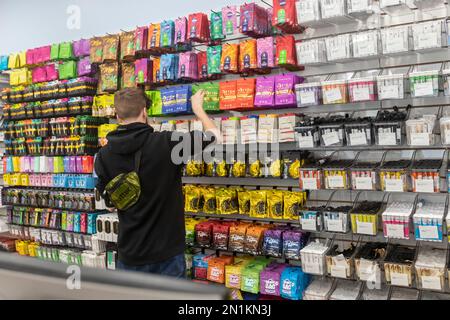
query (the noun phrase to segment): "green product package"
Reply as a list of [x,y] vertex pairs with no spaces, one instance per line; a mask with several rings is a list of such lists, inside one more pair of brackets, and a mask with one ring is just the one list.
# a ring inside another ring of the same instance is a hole
[[245,292],[254,293],[252,294],[257,294],[259,293],[260,281],[260,273],[264,268],[264,266],[257,264],[250,263],[243,269],[242,273],[241,290]]
[[145,92],[147,96],[151,101],[151,106],[149,110],[148,111],[148,115],[151,116],[158,116],[162,115],[162,102],[161,95],[160,91],[147,91]]
[[71,42],[64,42],[59,45],[59,58],[62,59],[72,59],[74,58],[73,47]]
[[61,44],[53,44],[51,47],[50,59],[53,60],[57,60],[59,59],[60,45]]
[[219,83],[209,82],[208,83],[204,83],[194,84],[192,87],[192,92],[194,96],[199,90],[204,90],[205,92],[204,105],[204,110],[208,112],[218,112],[220,111],[219,104],[220,106],[219,95]]
[[223,31],[223,27],[222,12],[211,12],[210,20],[211,22],[210,26],[211,38],[213,40],[219,40],[224,39]]
[[69,61],[59,65],[59,78],[60,80],[64,80],[74,78],[78,77],[77,76],[77,66],[75,61]]
[[209,46],[207,50],[208,73],[209,74],[220,74],[221,72],[221,62],[222,46]]

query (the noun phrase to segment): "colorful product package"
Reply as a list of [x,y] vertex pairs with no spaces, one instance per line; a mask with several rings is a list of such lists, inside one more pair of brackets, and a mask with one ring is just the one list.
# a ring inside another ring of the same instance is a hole
[[134,65],[135,75],[135,79],[137,84],[149,84],[152,82],[153,72],[153,61],[147,58],[143,58],[135,61]]
[[284,195],[284,208],[283,219],[290,220],[297,220],[299,217],[300,211],[303,206],[305,200],[305,196],[304,193],[300,192],[285,192]]
[[203,199],[203,213],[210,214],[215,214],[217,210],[216,197],[215,188],[211,187],[206,187],[201,189],[201,191]]
[[251,190],[253,191],[249,191],[250,195],[250,215],[251,217],[260,218],[267,218],[267,191],[265,190]]
[[176,45],[185,44],[188,42],[187,39],[187,18],[185,17],[180,17],[175,20],[175,43]]
[[72,59],[74,58],[72,42],[64,42],[59,45],[59,59],[64,60]]
[[135,68],[133,63],[124,63],[122,64],[121,73],[121,88],[131,88],[136,87],[136,83]]
[[221,62],[222,50],[222,46],[211,46],[207,48],[207,57],[208,73],[209,75],[220,74],[221,72]]
[[256,80],[256,84],[255,101],[254,103],[256,107],[260,107],[264,108],[267,107],[271,107],[275,105],[275,76],[269,76],[267,77],[258,77]]
[[195,242],[198,246],[203,247],[210,247],[212,242],[212,230],[214,223],[215,222],[209,221],[204,221],[197,224],[196,223],[195,230],[196,235],[195,238]]
[[295,85],[304,81],[304,78],[298,76],[294,74],[286,74],[282,75],[275,76],[275,106],[279,107],[283,107],[296,106],[297,104],[295,88]]
[[240,71],[246,71],[254,69],[256,69],[258,65],[257,52],[257,41],[254,39],[250,39],[252,40],[247,40],[240,42],[239,47],[239,65]]
[[208,79],[209,76],[208,71],[208,63],[207,52],[205,51],[201,51],[197,53],[198,68],[198,79],[201,80]]
[[176,93],[176,107],[175,112],[178,113],[187,113],[191,112],[192,108],[191,104],[192,88],[190,85],[185,85],[183,86],[177,86],[175,87]]
[[263,8],[254,3],[250,3],[241,5],[240,10],[240,29],[241,33],[245,34],[251,37],[259,37],[264,35],[268,35],[270,28],[268,18],[268,12]]
[[239,45],[237,44],[232,44],[226,43],[222,45],[222,47],[221,68],[222,72],[229,73],[235,73],[239,72]]
[[192,93],[195,94],[200,90],[204,90],[205,93],[204,104],[203,106],[205,111],[210,112],[216,112],[220,111],[219,106],[219,83],[215,82],[210,82],[206,83],[201,83],[193,84],[192,89]]
[[221,224],[219,223],[213,225],[213,239],[212,243],[214,248],[218,250],[227,250],[228,248],[228,244],[229,234],[230,224],[224,223]]
[[213,255],[201,254],[197,254],[193,256],[193,260],[194,278],[200,280],[207,280],[208,261],[214,257]]
[[159,83],[161,80],[160,63],[160,58],[153,58],[152,63],[153,61],[153,83]]
[[266,255],[279,258],[282,257],[283,249],[283,242],[282,238],[283,232],[284,230],[280,228],[275,228],[277,229],[270,229],[265,231],[264,234],[263,244],[262,251],[264,255]]
[[295,42],[295,38],[289,34],[285,36],[278,36],[276,39],[276,62],[277,66],[286,67],[297,67],[297,62]]
[[225,283],[225,266],[233,264],[233,260],[234,260],[232,256],[219,256],[221,257],[213,258],[209,259],[208,264],[207,280],[218,283]]
[[100,67],[100,76],[99,89],[101,93],[112,92],[113,92],[117,91],[118,87],[118,71],[119,67],[118,63],[105,63],[107,64],[102,64]]
[[308,240],[308,234],[303,232],[299,230],[287,230],[282,233],[283,241],[283,254],[286,259],[299,260],[300,258],[300,251],[306,244]]
[[238,14],[237,7],[235,6],[227,6],[222,9],[223,34],[227,36],[235,35],[238,31]]
[[301,268],[297,267],[291,267],[289,266],[284,269],[281,276],[281,288],[280,293],[281,297],[292,300],[298,300],[302,299],[303,293],[309,284],[310,282],[310,275],[304,273]]
[[201,189],[197,187],[189,185],[184,187],[185,205],[185,212],[190,212],[194,213],[199,211],[203,206],[202,200]]
[[295,32],[298,28],[297,16],[296,7],[296,0],[273,0],[273,8],[272,25],[277,27],[287,32]]
[[92,65],[90,61],[90,57],[86,56],[88,57],[81,58],[77,63],[77,75],[80,77],[84,76],[88,76],[92,75],[95,71],[96,70]]
[[175,43],[175,22],[170,20],[166,21],[161,22],[161,29],[160,46],[163,48],[173,47]]
[[133,61],[136,52],[135,33],[133,32],[125,32],[120,35],[120,59],[122,60],[129,61]]
[[250,109],[254,107],[255,94],[255,90],[256,78],[243,78],[236,81],[237,92],[236,95],[236,107],[241,110],[244,109]]
[[77,76],[77,63],[74,61],[68,61],[59,65],[58,72],[59,78],[60,80],[64,80],[74,78],[78,77]]
[[241,287],[242,271],[248,262],[244,261],[236,262],[235,260],[235,264],[231,265],[226,265],[225,268],[225,285],[227,288],[234,289],[240,289]]
[[241,288],[242,291],[257,294],[259,293],[260,281],[260,272],[265,268],[265,264],[255,261],[248,264],[244,267],[242,271]]
[[265,37],[267,38],[263,38],[257,39],[257,67],[260,69],[264,69],[271,68],[275,67],[275,53],[274,38],[272,37]]
[[118,35],[110,35],[112,36],[107,36],[103,38],[103,63],[108,62],[114,62],[118,60],[119,50],[120,39]]
[[149,26],[148,37],[148,49],[156,49],[160,47],[161,39],[161,26],[158,22],[158,24],[152,24]]
[[248,215],[250,212],[250,193],[247,191],[240,191],[238,192],[239,210],[239,214],[246,215]]
[[249,223],[240,223],[238,224],[230,227],[229,236],[229,249],[230,251],[239,252],[244,252],[244,246],[247,229],[250,225]]
[[103,61],[103,38],[98,37],[90,39],[90,59],[92,63],[102,63]]
[[235,81],[223,81],[219,83],[220,99],[220,110],[227,110],[235,108],[236,104],[237,94],[237,82]]
[[260,290],[261,294],[276,296],[280,296],[281,276],[283,272],[287,265],[283,264],[273,263],[265,268],[260,275]]
[[284,211],[283,209],[284,199],[284,192],[280,190],[271,190],[267,192],[267,204],[268,214],[271,219],[283,219],[283,215]]
[[188,39],[192,41],[203,43],[209,42],[210,38],[210,32],[209,21],[207,15],[203,13],[194,13],[189,15],[188,20]]
[[175,54],[165,54],[161,56],[160,69],[161,77],[162,81],[173,81],[177,80],[178,73],[179,59],[179,55]]
[[179,54],[179,59],[178,78],[181,79],[186,79],[197,80],[198,76],[198,65],[197,56],[198,55],[193,52],[185,52]]
[[237,214],[238,212],[238,208],[237,191],[233,189],[229,188],[229,189],[225,188],[221,188],[216,191],[217,213],[220,214]]
[[261,253],[261,247],[264,235],[264,233],[267,228],[268,227],[257,225],[252,225],[247,228],[244,245],[244,251],[251,254],[257,255]]
[[223,33],[223,25],[222,12],[215,12],[211,11],[210,20],[210,30],[211,40],[215,41],[224,39],[225,37]]
[[0,71],[3,71],[8,70],[8,61],[9,57],[5,55],[1,55],[0,58]]
[[135,45],[135,49],[136,53],[139,53],[147,50],[148,48],[148,27],[144,26],[145,27],[140,27],[136,28],[135,33],[135,40],[134,38]]

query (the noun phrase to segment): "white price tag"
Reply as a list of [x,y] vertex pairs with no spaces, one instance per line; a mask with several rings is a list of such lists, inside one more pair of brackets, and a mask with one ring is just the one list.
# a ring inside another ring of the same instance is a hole
[[344,222],[340,219],[328,219],[327,222],[327,231],[332,232],[344,232],[343,223]]
[[308,262],[303,265],[304,267],[304,271],[305,273],[316,274],[321,274],[320,269],[320,265],[312,262]]
[[381,6],[382,8],[385,7],[399,5],[400,3],[400,1],[398,0],[382,0],[381,2]]
[[405,238],[404,225],[400,224],[396,224],[388,223],[386,225],[386,235],[388,238],[392,238],[401,239]]
[[378,270],[372,261],[362,260],[360,260],[359,272],[359,276],[360,280],[365,281],[376,281],[378,277],[377,276],[377,272]]
[[343,278],[347,278],[346,267],[347,266],[341,265],[332,265],[331,268],[331,275],[332,277]]
[[303,189],[306,190],[317,190],[318,188],[317,179],[315,178],[303,178],[302,181],[303,185]]
[[357,190],[371,190],[373,189],[372,178],[370,177],[356,177],[355,180],[355,185]]
[[316,17],[314,13],[313,7],[311,6],[302,5],[301,2],[297,1],[296,4],[296,8],[297,10],[299,23],[316,20]]
[[439,238],[438,227],[436,226],[421,226],[420,224],[419,229],[419,235],[421,239],[433,239],[438,240]]
[[322,135],[323,143],[324,141],[325,146],[329,146],[341,143],[337,131],[331,131],[333,132],[329,132]]
[[333,89],[323,91],[326,99],[328,103],[332,103],[341,101],[342,99],[342,97],[341,90],[337,88],[333,88]]
[[386,43],[387,53],[394,53],[399,52],[408,51],[407,47],[405,48],[403,39],[400,39],[399,34],[397,33],[388,32],[386,38]]
[[300,103],[303,104],[312,104],[316,102],[316,96],[314,91],[301,91],[300,94]]
[[321,1],[322,17],[325,18],[326,18],[335,16],[337,12],[340,12],[340,2],[330,1],[323,1],[322,3]]
[[440,277],[434,276],[422,276],[421,278],[422,282],[422,286],[424,289],[437,290],[442,290],[441,284]]
[[353,89],[353,101],[355,102],[362,101],[366,101],[370,99],[370,94],[369,87],[365,86],[363,87],[358,87]]
[[348,136],[350,136],[350,145],[353,146],[367,145],[367,138],[365,133],[363,132],[359,132],[355,133],[352,133]]
[[416,179],[415,182],[415,186],[416,192],[434,193],[434,180],[432,179]]
[[398,99],[402,97],[399,97],[399,90],[398,86],[394,85],[383,85],[381,89],[381,95],[380,99]]
[[374,224],[371,222],[365,222],[357,221],[357,233],[360,234],[370,235],[374,235]]
[[367,5],[368,2],[367,1],[357,0],[351,0],[351,11],[354,12],[358,12],[365,11],[369,9]]
[[379,145],[384,146],[396,145],[397,143],[396,137],[396,133],[392,132],[390,133],[379,133]]
[[328,176],[327,179],[328,183],[328,187],[332,189],[337,188],[343,188],[345,187],[344,182],[344,177],[340,175],[335,175],[331,176]]
[[408,275],[403,273],[392,273],[390,274],[391,280],[391,284],[395,286],[401,286],[408,287],[409,285]]
[[314,231],[316,231],[317,230],[316,219],[301,219],[301,226],[303,230]]
[[312,148],[314,147],[314,143],[313,136],[298,136],[298,141],[300,149],[301,148]]
[[424,83],[415,83],[414,85],[414,89],[415,97],[417,97],[428,96],[433,95],[434,92],[433,87],[433,83],[430,81],[428,81]]
[[404,192],[403,180],[401,179],[385,179],[385,191],[390,192]]
[[440,47],[440,45],[436,40],[437,38],[435,33],[431,32],[421,32],[423,33],[419,33],[417,38],[418,42],[418,47],[417,49],[431,48],[434,47]]
[[411,145],[416,146],[425,146],[430,145],[430,134],[428,133],[411,133]]

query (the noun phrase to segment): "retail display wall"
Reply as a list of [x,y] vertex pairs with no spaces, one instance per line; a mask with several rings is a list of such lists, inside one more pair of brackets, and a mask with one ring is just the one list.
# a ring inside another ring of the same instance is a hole
[[223,143],[208,148],[212,159],[190,158],[183,171],[189,274],[196,281],[220,283],[233,290],[233,298],[290,299],[446,299],[449,288],[448,238],[450,117],[448,3],[440,0],[289,0],[250,3],[150,24],[129,32],[45,46],[0,58],[0,69],[10,77],[10,88],[2,91],[4,142],[2,204],[6,205],[10,234],[0,239],[3,248],[40,259],[115,269],[118,215],[105,213],[105,206],[94,194],[93,160],[99,146],[107,144],[106,135],[115,129],[114,92],[122,88],[142,87],[152,102],[148,113],[155,131],[187,131],[203,129],[192,114],[190,96],[201,89],[206,91],[205,108],[221,130]]

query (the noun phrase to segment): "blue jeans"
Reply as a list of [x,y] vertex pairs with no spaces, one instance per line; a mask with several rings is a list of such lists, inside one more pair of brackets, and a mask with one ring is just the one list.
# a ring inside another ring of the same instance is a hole
[[119,260],[116,267],[120,270],[133,271],[169,276],[182,279],[186,279],[186,267],[185,256],[183,253],[172,258],[160,263],[151,264],[139,266],[132,266],[126,265]]

